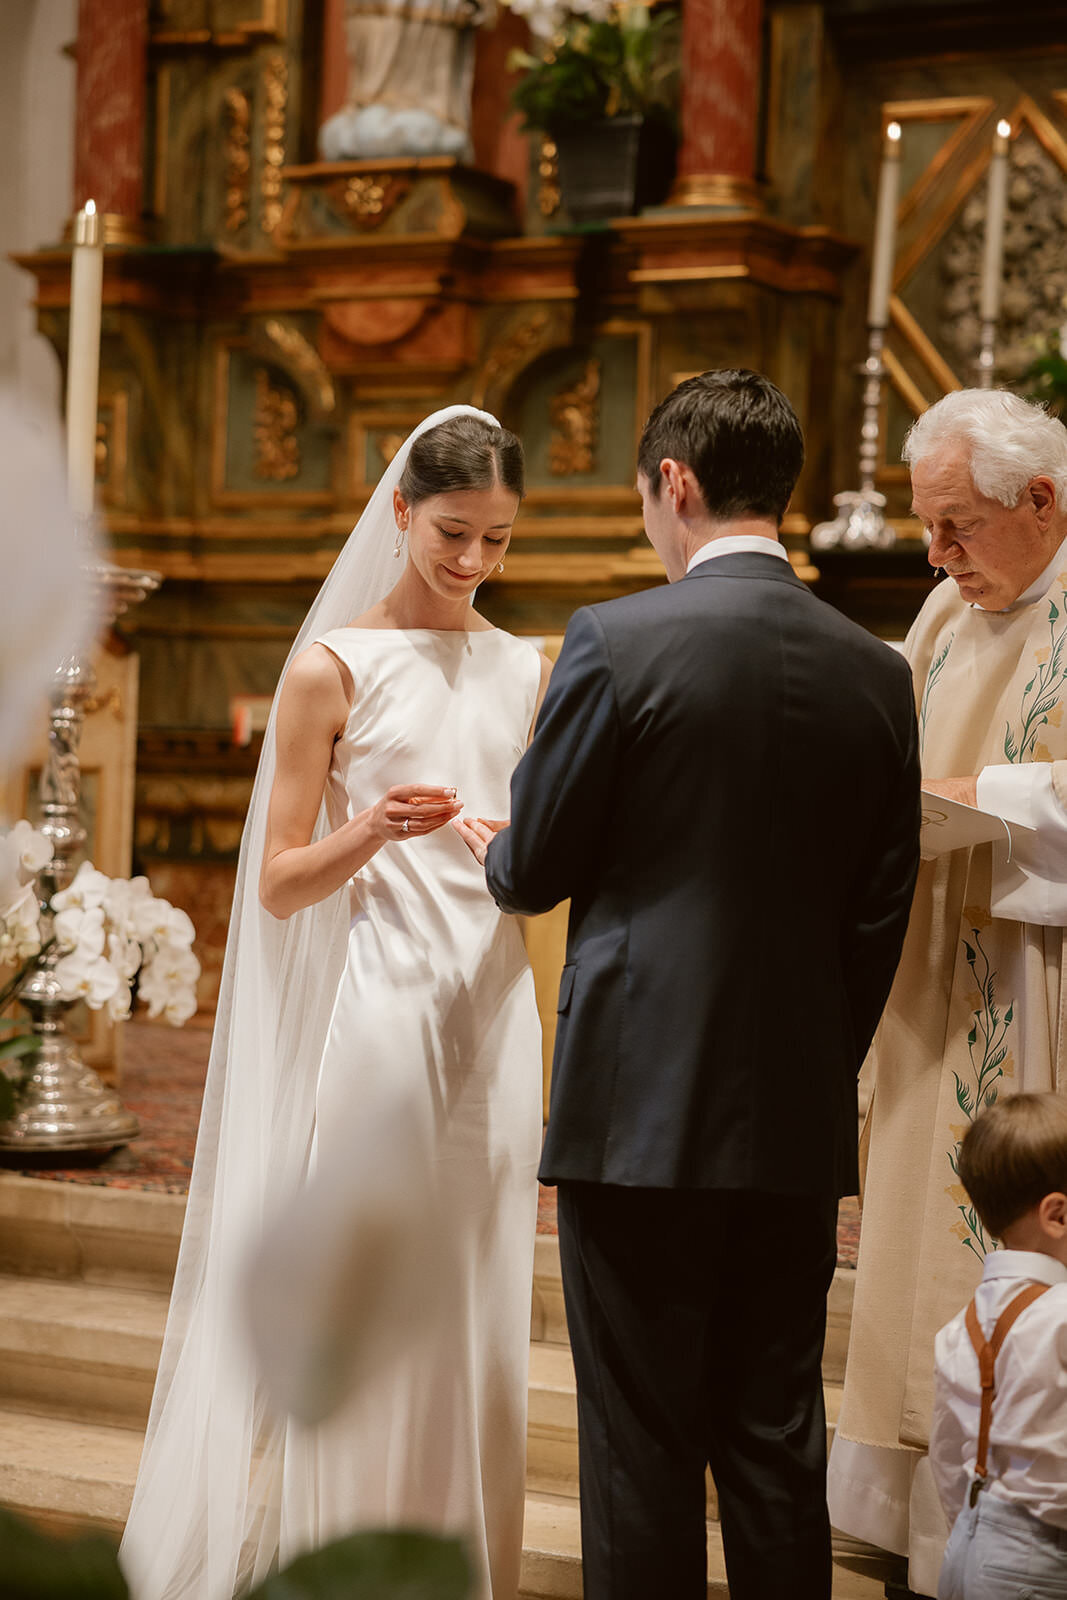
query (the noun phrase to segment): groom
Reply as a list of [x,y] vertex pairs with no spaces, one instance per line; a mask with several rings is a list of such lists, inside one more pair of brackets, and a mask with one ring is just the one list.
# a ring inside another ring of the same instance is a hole
[[776,534],[804,459],[801,426],[783,393],[756,372],[722,370],[685,381],[650,416],[640,444],[637,475],[646,529],[671,585],[577,611],[568,629],[530,748],[513,776],[511,827],[456,824],[485,865],[489,889],[505,911],[537,914],[569,896],[572,905],[541,1180],[558,1185],[559,1235],[569,1329],[578,1380],[585,1600],[704,1600],[706,1563],[705,1464],[716,1478],[731,1600],[830,1600],[831,1576],[821,1372],[826,1294],[836,1262],[836,1199],[857,1189],[856,1075],[881,1013],[901,948],[918,860],[918,772],[911,674],[900,656],[814,597],[794,574]]

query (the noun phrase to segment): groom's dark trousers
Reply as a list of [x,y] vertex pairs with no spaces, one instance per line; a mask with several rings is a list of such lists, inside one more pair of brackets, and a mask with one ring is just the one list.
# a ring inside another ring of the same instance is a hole
[[704,1465],[716,1479],[731,1600],[830,1600],[830,1557],[820,1365],[826,1294],[834,1265],[836,1198],[856,1191],[857,1074],[887,996],[903,939],[917,865],[918,771],[912,676],[901,657],[815,598],[771,548],[710,558],[676,584],[579,611],[571,621],[531,745],[513,779],[512,824],[491,843],[486,865],[490,891],[505,910],[532,913],[572,900],[541,1179],[559,1185],[560,1242],[568,1320],[578,1382],[585,1600],[704,1600]]

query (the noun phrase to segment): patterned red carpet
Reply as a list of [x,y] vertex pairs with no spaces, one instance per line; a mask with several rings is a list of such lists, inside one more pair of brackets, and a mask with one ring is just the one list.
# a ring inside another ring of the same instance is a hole
[[[50,1159],[33,1160],[25,1155],[3,1161],[4,1167],[27,1175],[71,1182],[176,1193],[186,1193],[193,1158],[199,1109],[211,1038],[211,1017],[203,1016],[177,1030],[140,1020],[127,1024],[126,1060],[121,1091],[123,1101],[141,1121],[141,1136],[129,1146],[111,1152],[104,1157],[63,1158],[68,1164],[58,1167]],[[855,1267],[859,1231],[858,1204],[853,1198],[841,1202],[838,1229],[838,1256],[840,1265]],[[556,1233],[555,1190],[542,1187],[539,1195],[538,1232]]]

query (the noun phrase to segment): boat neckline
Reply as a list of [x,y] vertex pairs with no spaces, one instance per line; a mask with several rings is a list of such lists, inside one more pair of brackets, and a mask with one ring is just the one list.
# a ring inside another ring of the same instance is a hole
[[454,629],[419,627],[407,628],[389,628],[361,627],[351,624],[346,624],[332,631],[358,632],[366,634],[398,634],[403,635],[425,633],[447,635],[469,639],[481,635],[498,635],[507,631],[496,627],[481,629]]

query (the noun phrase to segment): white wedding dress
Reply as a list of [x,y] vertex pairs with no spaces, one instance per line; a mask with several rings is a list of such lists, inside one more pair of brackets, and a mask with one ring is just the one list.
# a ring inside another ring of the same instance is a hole
[[[344,1123],[353,1077],[372,1100],[405,1078],[424,1111],[451,1239],[450,1267],[461,1279],[447,1326],[322,1426],[288,1431],[282,1505],[282,1557],[364,1525],[409,1525],[466,1533],[492,1600],[514,1600],[522,1545],[530,1308],[541,1113],[540,1033],[531,974],[517,922],[501,914],[487,892],[483,870],[450,826],[425,837],[383,847],[353,881],[348,955],[323,1056],[316,1110],[317,1147]],[[383,630],[344,628],[320,640],[349,668],[355,688],[352,713],[335,750],[327,787],[327,810],[334,827],[403,782],[455,787],[468,815],[507,817],[510,777],[530,733],[540,678],[540,659],[531,646],[502,631]]]
[[[325,1006],[310,993],[314,965],[292,980],[308,985],[308,1016],[323,1009],[325,1043],[309,1064],[296,1044],[266,1112],[249,1101],[229,1113],[236,1090],[220,1069],[218,1154],[203,1130],[196,1163],[212,1163],[193,1184],[179,1276],[145,1455],[122,1553],[134,1600],[222,1600],[303,1551],[362,1527],[408,1526],[466,1535],[480,1580],[478,1600],[515,1600],[522,1545],[530,1308],[541,1119],[541,1054],[534,988],[518,924],[495,907],[477,862],[450,826],[429,836],[386,844],[354,878],[342,900],[340,976]],[[258,1226],[270,1226],[263,1190],[286,1184],[274,1155],[290,1136],[292,1170],[328,1166],[353,1112],[406,1088],[424,1128],[451,1243],[449,1317],[316,1427],[274,1417],[233,1328],[242,1318],[236,1290]],[[355,697],[327,779],[326,814],[332,828],[403,782],[455,786],[467,814],[497,819],[509,815],[509,779],[530,735],[541,664],[532,646],[502,631],[382,630],[340,627],[318,637],[351,672]],[[243,967],[236,957],[234,1017],[253,1016],[255,1000],[242,999]],[[239,1190],[227,1191],[227,1165],[241,1170]],[[258,1143],[268,1154],[256,1165],[242,1151]],[[263,939],[283,938],[285,928],[263,922]],[[275,990],[261,990],[265,1014],[278,1002]],[[261,1034],[265,1051],[274,1039],[272,1022]]]

